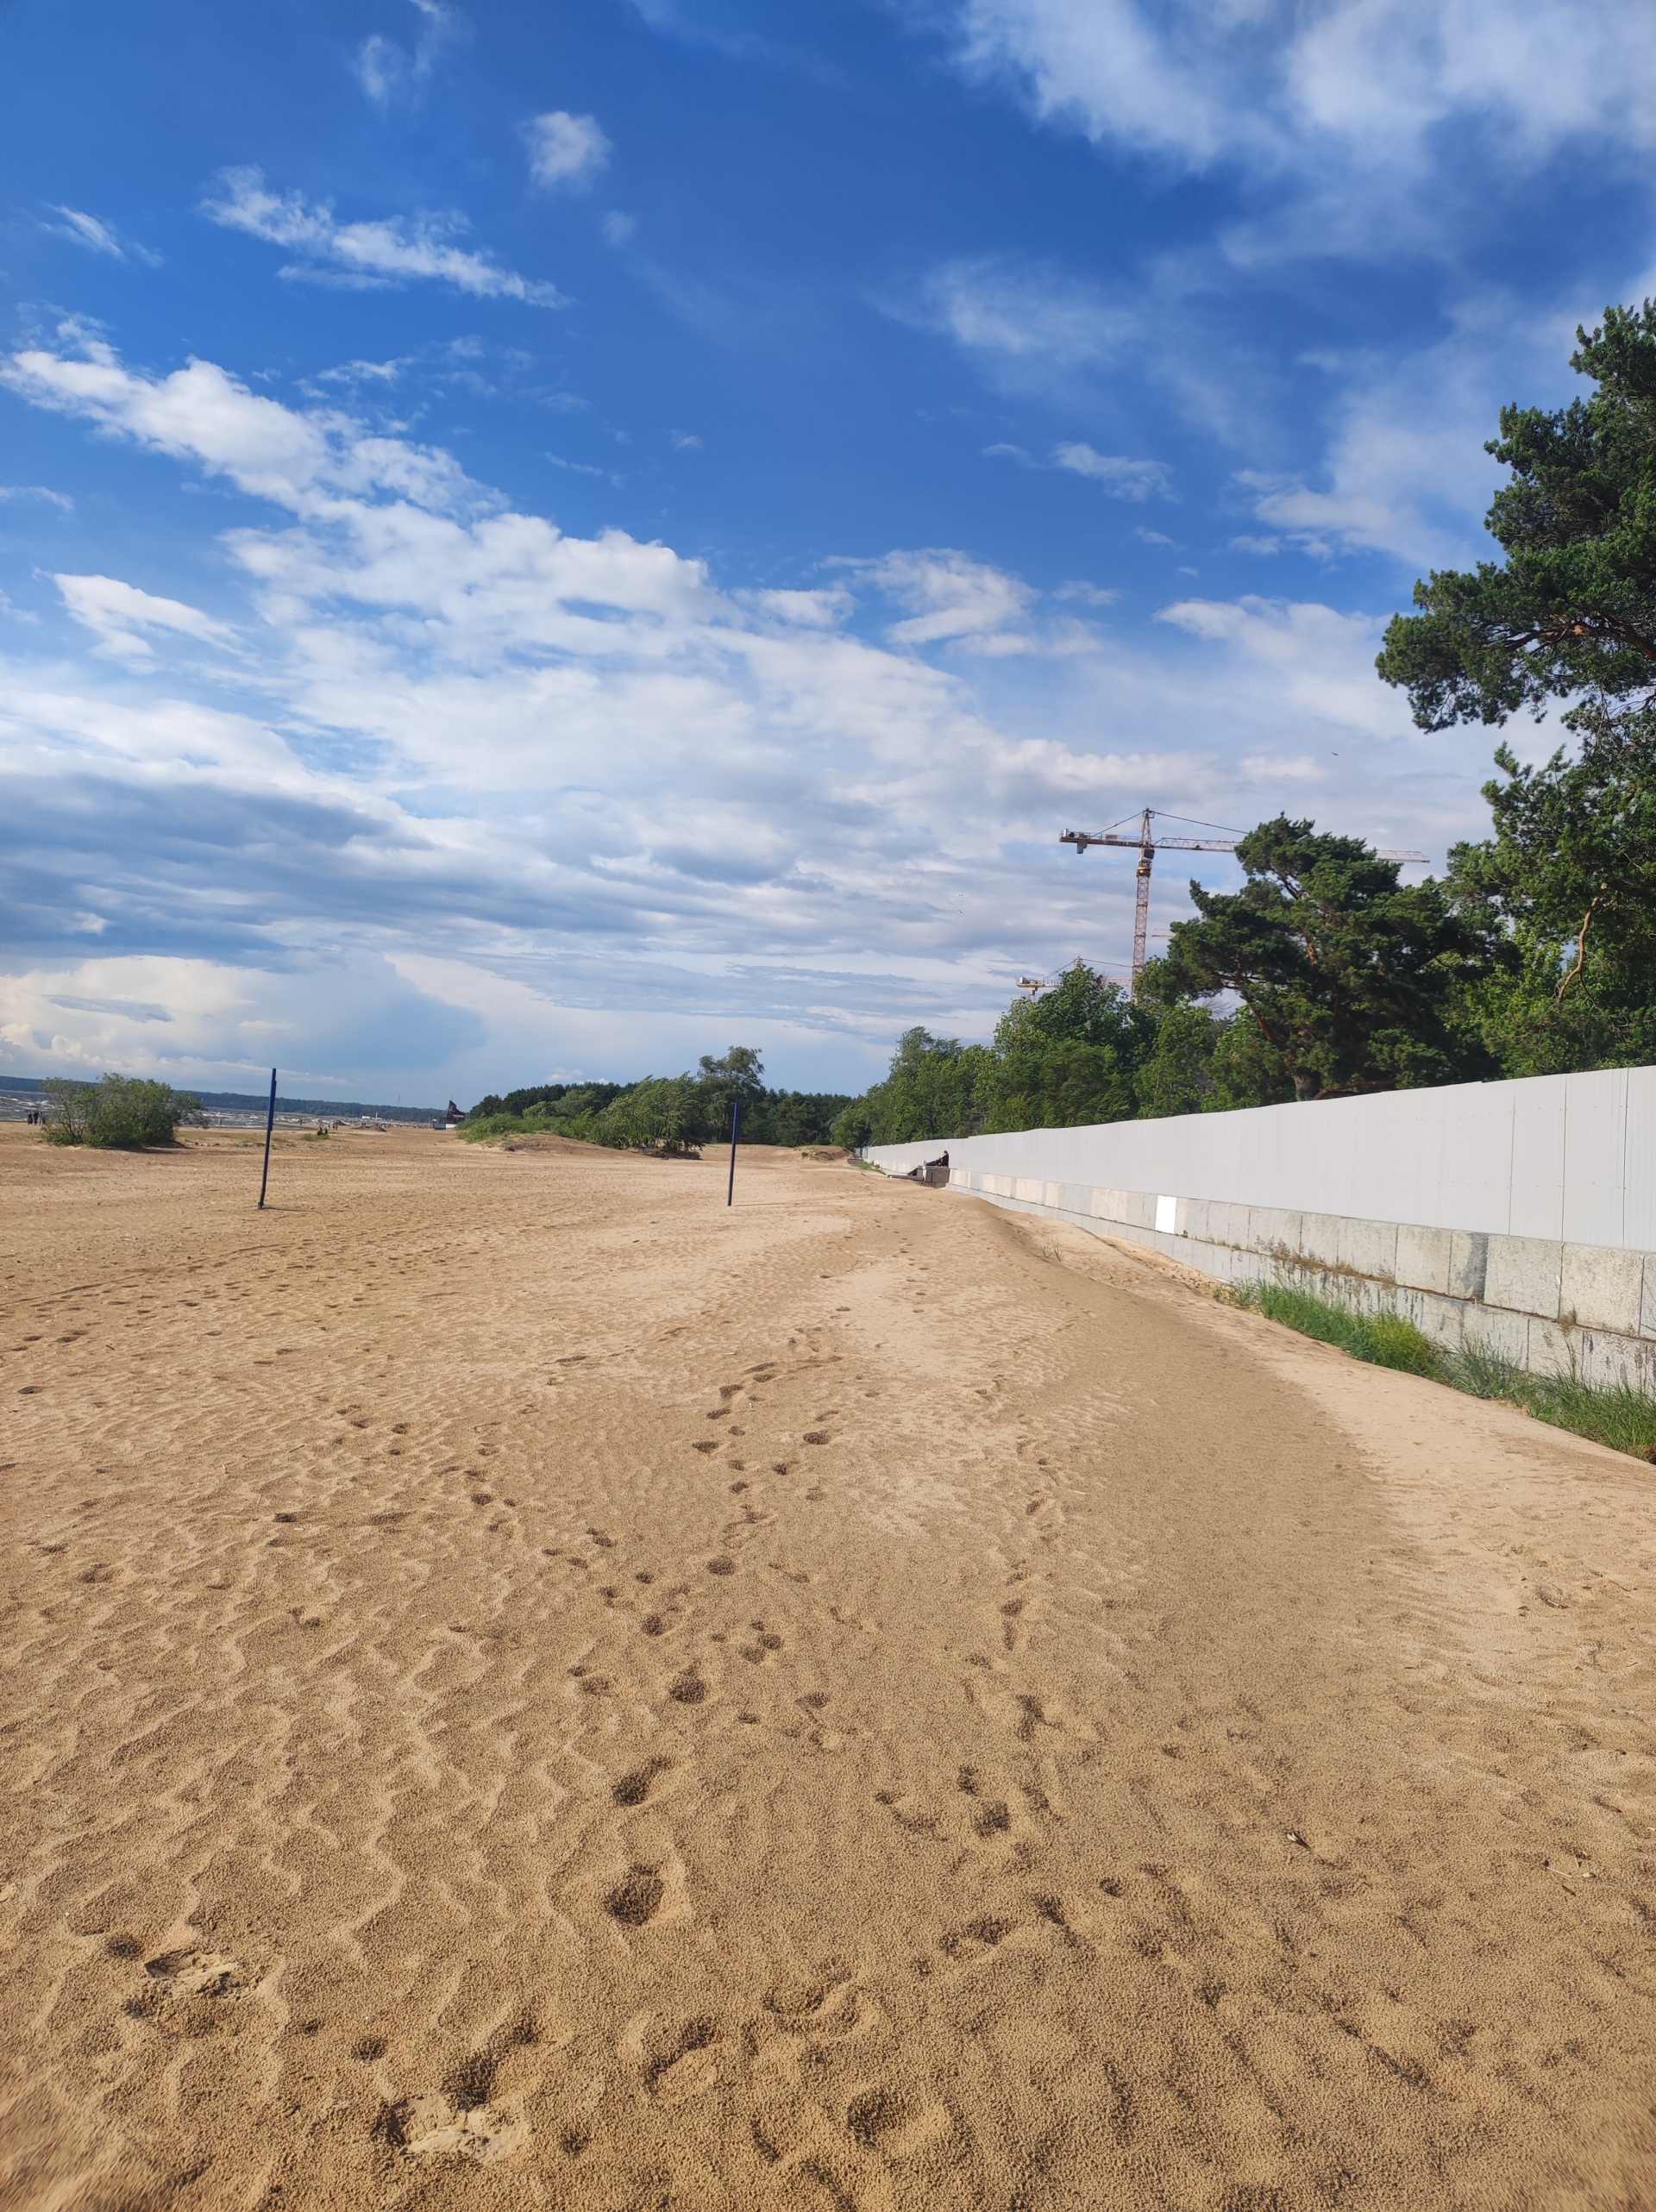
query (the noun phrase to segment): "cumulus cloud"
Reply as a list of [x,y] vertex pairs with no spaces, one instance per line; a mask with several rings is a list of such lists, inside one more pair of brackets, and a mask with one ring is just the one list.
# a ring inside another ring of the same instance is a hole
[[204,202],[202,209],[210,219],[301,255],[280,273],[368,288],[423,280],[438,281],[480,298],[506,298],[550,307],[565,304],[556,287],[505,268],[486,254],[469,250],[454,242],[467,226],[460,216],[422,214],[413,218],[339,222],[329,203],[308,203],[298,191],[279,194],[268,190],[257,167],[238,167],[223,172],[220,196]]
[[145,592],[124,581],[100,575],[58,574],[53,577],[70,616],[99,637],[99,649],[126,660],[147,661],[154,655],[143,632],[153,629],[181,635],[205,642],[225,643],[234,637],[231,629],[187,604]]
[[571,189],[588,185],[606,165],[612,151],[608,139],[593,116],[557,110],[538,115],[526,127],[531,179],[543,189]]
[[950,641],[969,641],[982,650],[1023,650],[1021,630],[1035,594],[1019,580],[953,550],[896,552],[863,567],[862,573],[900,606],[910,611],[905,617],[889,625],[886,634],[895,644],[919,646]]
[[[984,1034],[1026,965],[1126,947],[1131,877],[1063,868],[1056,835],[1073,815],[1107,819],[1147,803],[1224,820],[1256,820],[1292,798],[1325,819],[1433,848],[1470,827],[1465,769],[1437,782],[1405,707],[1371,677],[1377,622],[1310,605],[1186,599],[1166,610],[1160,652],[1082,624],[1094,587],[1066,586],[1057,619],[1029,583],[955,548],[899,548],[780,590],[734,593],[700,561],[612,529],[578,538],[471,484],[451,459],[324,406],[290,408],[207,361],[146,375],[99,342],[13,354],[0,374],[23,399],[229,482],[273,507],[202,548],[225,562],[215,617],[112,578],[64,578],[66,603],[126,664],[0,661],[0,776],[21,863],[10,941],[37,980],[17,1002],[10,1064],[205,1065],[309,1057],[312,1068],[464,1065],[466,1054],[507,1051],[519,987],[535,996],[535,1056],[595,1068],[622,1031],[702,1050],[741,1033],[793,1052],[825,1087],[914,1018]],[[229,641],[236,646],[229,704],[202,655],[140,661],[137,640]],[[389,962],[405,980],[400,1045],[368,1018]],[[455,1044],[442,1023],[486,1000],[499,1006],[473,1044]],[[104,961],[184,962],[141,974],[85,963],[86,930]],[[106,1013],[91,1002],[166,1008],[169,1022]],[[1364,786],[1329,758],[1354,733]]]
[[1139,0],[960,0],[955,12],[962,60],[974,71],[1010,73],[1039,115],[1198,171],[1228,160],[1267,173],[1316,172],[1334,158],[1369,171],[1404,169],[1425,160],[1430,137],[1451,122],[1486,122],[1501,130],[1506,160],[1533,164],[1571,138],[1590,136],[1640,152],[1656,143],[1656,20],[1643,0],[1276,0],[1218,9],[1191,0],[1152,7]]

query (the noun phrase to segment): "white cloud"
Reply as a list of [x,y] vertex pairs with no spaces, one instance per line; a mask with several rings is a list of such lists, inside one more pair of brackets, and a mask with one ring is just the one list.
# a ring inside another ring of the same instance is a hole
[[88,249],[122,261],[131,260],[149,266],[160,266],[161,257],[140,243],[123,238],[114,225],[87,212],[56,204],[52,210],[63,219],[60,224],[47,227]]
[[1340,613],[1318,603],[1297,603],[1248,595],[1234,602],[1187,599],[1162,609],[1156,618],[1203,641],[1232,648],[1238,660],[1268,672],[1279,683],[1285,705],[1377,737],[1397,732],[1400,718],[1398,696],[1377,682],[1372,665],[1384,627],[1383,617]]
[[102,651],[131,661],[148,661],[153,655],[141,631],[157,629],[212,643],[229,642],[235,633],[227,626],[187,604],[147,592],[124,581],[100,575],[59,574],[53,577],[71,617],[98,636]]
[[605,213],[600,221],[601,233],[606,243],[618,249],[630,242],[637,229],[637,220],[633,215],[612,210]]
[[416,93],[431,74],[442,47],[469,37],[472,27],[467,18],[442,0],[411,0],[421,19],[412,52],[384,34],[374,34],[363,40],[354,56],[354,69],[365,93],[376,104],[386,108],[394,99]]
[[1053,271],[983,259],[955,260],[940,267],[926,278],[915,303],[899,310],[904,316],[946,333],[964,348],[1006,373],[1040,375],[1101,364],[1118,355],[1137,335],[1138,311],[1094,286],[1066,278]]
[[1140,503],[1152,496],[1170,497],[1170,473],[1164,463],[1101,454],[1084,442],[1071,442],[1059,445],[1053,456],[1055,465],[1099,483],[1113,497]]
[[906,617],[890,625],[886,634],[897,644],[917,646],[965,639],[985,649],[1024,649],[1020,630],[1035,595],[1018,580],[956,551],[896,552],[865,567],[862,573],[900,605],[911,611]]
[[[824,1087],[914,1018],[984,1033],[1021,962],[1124,955],[1131,924],[1131,871],[1065,869],[1055,839],[1070,815],[1105,820],[1145,804],[1245,824],[1293,802],[1336,824],[1433,848],[1474,826],[1484,737],[1416,739],[1403,702],[1371,676],[1379,619],[1264,600],[1180,602],[1149,642],[1083,625],[1095,586],[1064,586],[1057,621],[1027,582],[954,549],[899,549],[793,590],[732,593],[699,561],[614,530],[576,538],[471,485],[452,461],[325,408],[289,409],[208,362],[146,377],[96,341],[75,357],[37,348],[0,367],[21,398],[227,479],[279,507],[216,539],[237,650],[230,709],[198,663],[0,662],[0,766],[8,823],[37,871],[29,929],[102,929],[98,963],[60,933],[3,1032],[11,1064],[201,1065],[299,1061],[313,1068],[474,1068],[475,1087],[533,1075],[543,1059],[621,1068],[619,1037],[645,1037],[665,1066],[740,1037],[781,1040]],[[202,611],[108,579],[65,579],[66,599],[101,636],[216,638]],[[117,1005],[167,1009],[170,1022],[96,1011]],[[185,963],[153,973],[103,964],[141,957]]]
[[573,189],[588,185],[607,164],[612,151],[609,141],[593,116],[556,110],[538,115],[525,128],[532,181],[544,189]]
[[1590,137],[1640,151],[1656,143],[1656,18],[1643,0],[1241,0],[1220,7],[1184,0],[1151,8],[1135,0],[958,0],[962,60],[974,71],[1012,73],[1039,116],[1199,170],[1231,160],[1266,173],[1324,172],[1333,160],[1368,171],[1408,169],[1426,159],[1428,137],[1449,122],[1485,122],[1502,134],[1505,160],[1534,163],[1571,138]]
[[310,277],[367,288],[418,280],[441,281],[474,296],[508,298],[545,306],[562,305],[562,297],[551,284],[528,279],[483,254],[465,249],[453,241],[465,228],[463,218],[452,215],[340,223],[329,203],[310,204],[295,191],[282,196],[267,190],[259,169],[243,166],[223,172],[222,197],[204,203],[203,210],[210,220],[301,254],[302,260],[283,269],[284,276]]

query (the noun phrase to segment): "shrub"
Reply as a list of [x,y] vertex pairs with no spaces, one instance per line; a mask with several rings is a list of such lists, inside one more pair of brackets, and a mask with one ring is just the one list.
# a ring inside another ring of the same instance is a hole
[[159,1081],[106,1074],[97,1085],[52,1079],[42,1086],[50,1101],[43,1132],[47,1142],[67,1145],[84,1144],[102,1149],[132,1149],[174,1144],[179,1125],[205,1125],[208,1119],[198,1099]]

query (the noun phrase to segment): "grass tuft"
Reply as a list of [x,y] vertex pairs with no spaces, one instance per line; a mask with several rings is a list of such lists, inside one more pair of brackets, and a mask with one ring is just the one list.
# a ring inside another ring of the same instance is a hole
[[1233,1287],[1227,1294],[1230,1302],[1250,1308],[1320,1341],[1332,1344],[1367,1363],[1435,1378],[1442,1376],[1443,1356],[1422,1332],[1392,1314],[1364,1314],[1283,1286],[1265,1282]]
[[1267,1282],[1233,1286],[1221,1294],[1226,1299],[1367,1362],[1426,1376],[1476,1396],[1509,1404],[1548,1424],[1656,1464],[1656,1397],[1624,1384],[1605,1387],[1592,1386],[1576,1375],[1530,1374],[1490,1350],[1471,1345],[1449,1354],[1396,1315],[1363,1313],[1302,1291]]

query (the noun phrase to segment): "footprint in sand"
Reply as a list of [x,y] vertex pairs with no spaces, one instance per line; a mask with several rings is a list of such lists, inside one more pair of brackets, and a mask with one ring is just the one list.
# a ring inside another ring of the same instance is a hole
[[440,2091],[412,2095],[385,2110],[378,2130],[394,2150],[411,2159],[448,2157],[480,2165],[497,2165],[519,2151],[529,2139],[529,2124],[520,2113],[486,2103],[461,2108]]
[[820,1980],[778,1984],[763,1999],[764,2009],[787,2033],[816,2040],[844,2040],[869,2033],[886,2017],[876,2002],[849,1975],[831,1970]]
[[873,2085],[854,2094],[848,2105],[845,2123],[849,2132],[862,2147],[887,2158],[903,2159],[937,2142],[951,2132],[953,2123],[946,2107],[936,2102],[921,2102],[904,2098],[882,2085]]
[[646,1925],[658,1914],[666,1894],[666,1883],[652,1869],[635,1864],[604,1899],[606,1911],[624,1926],[637,1928]]
[[652,1784],[659,1775],[669,1770],[671,1762],[662,1758],[653,1758],[640,1767],[617,1780],[612,1787],[612,1797],[618,1805],[634,1807],[645,1803]]
[[248,1968],[228,1955],[191,1949],[162,1953],[145,1962],[144,1973],[172,1996],[236,2000],[248,1993],[257,1978]]

